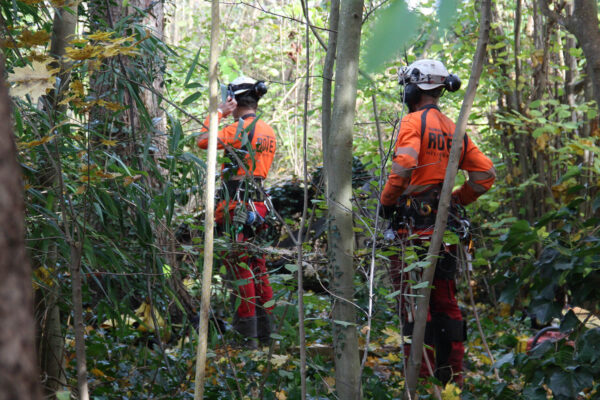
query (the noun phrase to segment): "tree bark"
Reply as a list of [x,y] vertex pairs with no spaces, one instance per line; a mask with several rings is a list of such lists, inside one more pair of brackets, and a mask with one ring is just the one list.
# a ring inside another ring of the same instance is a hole
[[441,247],[444,233],[446,228],[451,195],[456,177],[467,122],[483,67],[489,35],[491,8],[491,0],[486,0],[481,3],[480,20],[480,31],[476,51],[473,62],[472,71],[452,140],[452,145],[439,203],[434,230],[427,256],[428,267],[423,272],[422,282],[427,282],[427,286],[420,290],[417,302],[417,310],[415,318],[410,356],[407,365],[405,398],[414,399],[416,394],[417,381],[421,365],[424,337],[429,305],[430,293],[437,262],[437,256]]
[[337,44],[337,32],[339,21],[339,0],[332,0],[329,18],[329,39],[327,45],[327,49],[323,69],[322,102],[322,139],[324,167],[327,171],[327,165],[328,155],[324,153],[329,148],[328,144],[331,128],[330,130],[331,123],[332,91],[334,72],[335,59]]
[[26,253],[25,242],[23,186],[21,179],[21,171],[16,157],[17,153],[12,126],[12,121],[7,86],[4,80],[4,59],[0,57],[0,318],[1,322],[0,327],[0,400],[21,399],[19,400],[41,399],[41,394],[35,352],[35,333],[33,313],[33,300],[30,265]]
[[349,0],[341,2],[338,37],[335,91],[330,137],[328,138],[326,151],[328,168],[326,172],[328,185],[327,194],[329,223],[328,240],[328,248],[330,263],[331,286],[334,297],[332,314],[333,320],[333,334],[336,370],[336,389],[338,398],[347,400],[360,399],[360,370],[356,321],[356,311],[352,302],[354,294],[354,278],[353,255],[354,246],[351,196],[353,127],[355,113],[358,67],[363,0]]
[[572,14],[564,16],[556,11],[549,8],[550,0],[539,0],[538,3],[542,12],[548,17],[566,27],[566,29],[576,37],[584,53],[587,63],[587,68],[593,87],[593,94],[598,107],[600,107],[600,30],[598,16],[598,6],[596,0],[575,0],[574,2]]

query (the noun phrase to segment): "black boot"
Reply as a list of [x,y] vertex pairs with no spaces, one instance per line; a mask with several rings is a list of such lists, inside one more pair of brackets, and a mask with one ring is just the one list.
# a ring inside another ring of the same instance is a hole
[[257,348],[257,320],[256,316],[248,317],[239,317],[236,311],[234,316],[233,323],[233,327],[244,337],[243,344],[253,349]]
[[257,336],[259,343],[263,346],[269,346],[271,342],[271,338],[270,335],[272,331],[271,315],[262,307],[258,306],[256,307],[257,331]]

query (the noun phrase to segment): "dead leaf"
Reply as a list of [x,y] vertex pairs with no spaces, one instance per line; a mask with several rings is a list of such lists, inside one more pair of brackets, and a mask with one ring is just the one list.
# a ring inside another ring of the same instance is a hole
[[89,38],[87,39],[102,41],[107,40],[115,33],[113,32],[105,32],[99,31],[87,36]]
[[278,392],[275,392],[275,396],[277,400],[287,400],[287,395],[285,391],[286,390],[282,390]]
[[41,30],[36,32],[32,32],[28,29],[24,29],[18,39],[19,45],[21,47],[31,47],[39,45],[45,45],[49,42],[50,34],[44,30]]
[[66,47],[65,52],[67,57],[73,60],[79,61],[88,59],[96,57],[102,50],[102,46],[96,46],[88,44],[85,47],[81,48]]
[[271,359],[271,362],[275,368],[278,368],[285,364],[289,358],[289,355],[280,355],[274,354]]
[[48,70],[49,61],[45,62],[33,61],[31,66],[21,67],[14,68],[14,72],[8,75],[7,81],[12,84],[10,91],[11,96],[25,99],[28,94],[34,102],[41,96],[46,94],[46,91],[53,88],[55,81],[54,75],[59,69]]

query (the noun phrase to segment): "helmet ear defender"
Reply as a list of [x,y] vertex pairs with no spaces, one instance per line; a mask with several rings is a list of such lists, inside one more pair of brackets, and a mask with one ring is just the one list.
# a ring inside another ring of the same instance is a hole
[[259,99],[260,98],[265,94],[267,93],[267,87],[264,81],[259,81],[255,83],[254,86],[253,90]]
[[447,91],[452,92],[459,90],[461,86],[461,82],[457,75],[453,74],[449,74],[444,80],[444,87]]

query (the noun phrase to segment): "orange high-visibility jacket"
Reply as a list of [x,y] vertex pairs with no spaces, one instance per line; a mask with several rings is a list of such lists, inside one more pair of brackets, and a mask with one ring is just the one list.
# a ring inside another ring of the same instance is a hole
[[[253,151],[245,156],[245,165],[250,173],[255,177],[266,178],[271,167],[276,149],[276,136],[272,128],[262,120],[258,119],[255,123],[254,130],[254,134],[251,143],[251,147]],[[251,130],[249,127],[256,118],[253,114],[247,116],[243,116],[243,129],[238,129],[239,121],[227,126],[218,132],[218,149],[224,149],[226,144],[236,149],[242,148],[242,135],[249,135]],[[207,129],[209,122],[209,117],[207,117],[200,132],[206,132],[199,136],[197,144],[200,148],[205,149],[208,147],[208,134]],[[245,175],[244,169],[240,167],[235,174],[241,176]],[[220,122],[223,113],[219,112],[218,117]],[[225,164],[223,164],[221,169],[225,168]]]
[[[417,195],[433,186],[443,182],[448,164],[452,137],[455,130],[455,124],[447,117],[441,113],[438,107],[432,104],[407,115],[403,118],[395,147],[395,153],[391,171],[381,196],[381,204],[386,205],[394,205],[401,195]],[[466,134],[458,168],[468,172],[469,179],[458,189],[453,194],[459,204],[466,205],[474,201],[491,187],[495,179],[495,171],[492,161],[480,151]]]

